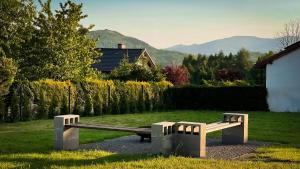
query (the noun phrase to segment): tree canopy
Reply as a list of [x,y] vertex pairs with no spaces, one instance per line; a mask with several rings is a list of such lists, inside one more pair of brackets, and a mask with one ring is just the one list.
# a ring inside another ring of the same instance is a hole
[[31,0],[9,0],[0,2],[1,13],[0,28],[0,55],[15,59],[18,65],[18,78],[22,79],[35,80],[49,78],[57,80],[78,80],[86,77],[97,76],[97,72],[93,70],[91,66],[100,55],[96,50],[96,41],[88,38],[86,35],[93,26],[85,27],[80,24],[82,20],[88,16],[82,13],[82,4],[77,4],[69,0],[64,3],[60,3],[60,8],[54,11],[51,7],[51,0],[44,2],[39,0],[40,10],[38,11]]
[[96,46],[95,41],[86,37],[86,33],[93,27],[84,28],[79,22],[87,16],[82,14],[82,4],[76,4],[71,1],[67,1],[65,4],[60,3],[60,8],[53,13],[50,5],[52,0],[49,0],[45,3],[40,2],[42,9],[39,11],[34,23],[35,28],[32,39],[26,46],[27,48],[26,53],[20,63],[20,67],[26,78],[34,80],[44,78],[49,78],[59,80],[78,80],[84,77],[93,75],[94,72],[91,66],[95,61],[96,58],[99,57],[99,53],[95,50]]
[[33,22],[36,12],[35,8],[33,4],[32,0],[4,0],[0,2],[0,55],[1,57],[5,56],[11,58],[15,58],[22,54],[22,45],[26,43],[32,36],[33,26]]

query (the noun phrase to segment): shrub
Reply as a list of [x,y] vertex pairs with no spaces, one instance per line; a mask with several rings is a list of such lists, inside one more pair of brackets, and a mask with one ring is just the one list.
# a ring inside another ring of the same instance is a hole
[[172,66],[167,66],[161,70],[166,75],[166,79],[171,82],[175,85],[180,86],[185,85],[189,83],[189,77],[188,70],[184,67],[179,66],[175,65],[170,65]]
[[25,95],[24,98],[24,100],[22,112],[22,120],[27,121],[32,119],[32,108],[31,110],[32,103],[31,98],[29,96]]
[[79,99],[78,95],[75,101],[73,110],[73,114],[77,114],[78,115],[82,114],[82,105],[80,99],[79,101],[80,97]]
[[142,84],[141,88],[140,88],[136,91],[138,91],[138,108],[139,112],[141,112],[145,111],[145,105],[144,92],[144,88]]
[[125,81],[133,80],[140,81],[161,81],[165,79],[164,75],[162,74],[158,68],[154,69],[144,68],[146,67],[137,64],[133,64],[129,63],[128,58],[124,58],[121,62],[120,65],[111,72],[110,77],[111,79]]
[[227,81],[219,81],[207,80],[203,80],[203,85],[200,86],[205,87],[231,87],[235,86],[240,87],[246,86],[250,86],[252,85],[248,82],[244,80]]
[[86,94],[85,99],[85,103],[84,107],[83,116],[87,116],[92,115],[92,111],[93,107],[91,95],[90,94]]
[[48,111],[46,103],[46,100],[44,92],[41,90],[38,103],[37,118],[38,119],[44,119],[48,118]]
[[130,101],[128,97],[128,93],[124,86],[123,87],[120,99],[120,112],[124,114],[130,113]]
[[120,109],[120,97],[119,92],[114,92],[116,93],[112,94],[112,101],[110,105],[112,106],[110,106],[111,108],[111,113],[114,114],[120,114],[121,110]]
[[103,101],[99,92],[94,98],[94,105],[93,103],[94,107],[94,115],[96,116],[103,115],[102,108],[103,110]]
[[11,107],[10,112],[11,110],[10,117],[10,121],[13,122],[18,121],[20,118],[19,114],[20,115],[19,109],[20,111],[19,102],[19,97],[16,90],[13,90],[12,99],[11,97],[10,109]]
[[48,118],[52,119],[53,117],[59,115],[59,113],[57,109],[58,105],[58,101],[57,96],[53,95],[51,101],[49,108],[48,114]]
[[4,122],[6,113],[6,106],[4,101],[0,96],[0,122]]
[[67,97],[64,95],[62,99],[62,101],[60,111],[61,116],[62,115],[69,114],[69,110],[68,101]]

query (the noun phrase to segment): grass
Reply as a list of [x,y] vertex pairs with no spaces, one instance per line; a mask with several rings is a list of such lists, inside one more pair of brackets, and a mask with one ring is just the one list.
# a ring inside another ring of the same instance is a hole
[[[52,120],[43,120],[5,124],[0,124],[0,168],[43,168],[66,168],[79,167],[84,168],[88,167],[93,168],[193,168],[292,168],[300,168],[300,113],[294,113],[249,112],[249,140],[255,140],[273,142],[273,146],[260,148],[256,157],[246,161],[214,160],[196,159],[180,157],[166,157],[142,155],[122,155],[99,151],[53,151],[53,141],[54,137]],[[220,120],[221,116],[223,112],[205,111],[176,111],[174,112],[146,113],[140,114],[113,115],[109,115],[102,117],[85,117],[80,119],[82,123],[106,124],[124,126],[141,126],[150,125],[155,122],[164,121],[189,121],[214,122]],[[98,142],[107,139],[128,135],[130,133],[106,131],[80,129],[80,143]],[[220,131],[209,135],[209,137],[216,137],[220,136]]]

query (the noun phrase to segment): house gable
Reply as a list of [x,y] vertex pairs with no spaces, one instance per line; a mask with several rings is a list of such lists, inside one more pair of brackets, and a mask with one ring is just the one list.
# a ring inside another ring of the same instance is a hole
[[154,62],[149,54],[146,50],[145,48],[143,52],[140,56],[139,56],[135,63],[136,64],[143,66],[148,69],[152,69],[156,67],[156,66]]
[[114,69],[119,66],[120,62],[126,57],[127,57],[130,64],[134,63],[142,65],[150,68],[155,67],[155,64],[146,49],[134,49],[122,48],[118,47],[120,48],[100,48],[98,49],[102,54],[97,63],[96,63],[92,66],[99,71],[108,73],[110,72]]

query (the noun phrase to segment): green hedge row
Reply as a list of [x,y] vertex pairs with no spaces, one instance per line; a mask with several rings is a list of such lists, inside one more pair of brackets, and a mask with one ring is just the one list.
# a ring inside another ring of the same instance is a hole
[[169,102],[169,107],[175,109],[206,109],[213,110],[236,111],[241,111],[243,110],[248,111],[252,110],[253,111],[261,110],[268,111],[268,106],[266,98],[267,94],[267,91],[265,87],[255,86],[257,87],[252,87],[248,86],[244,87],[204,87],[188,86],[186,87],[182,87],[170,88],[167,92],[172,98],[170,104]]
[[17,83],[12,86],[9,94],[4,101],[0,98],[0,121],[8,121],[12,122],[21,120],[22,121],[37,119],[43,119],[52,118],[57,115],[73,113],[74,114],[79,114],[82,116],[89,116],[107,114],[136,113],[139,112],[165,109],[167,99],[164,95],[164,91],[173,85],[170,83],[165,81],[152,83],[146,82],[129,81],[125,82],[105,80],[89,80],[77,83],[72,83],[68,81],[64,82],[49,80],[40,80],[42,81],[26,82]]

